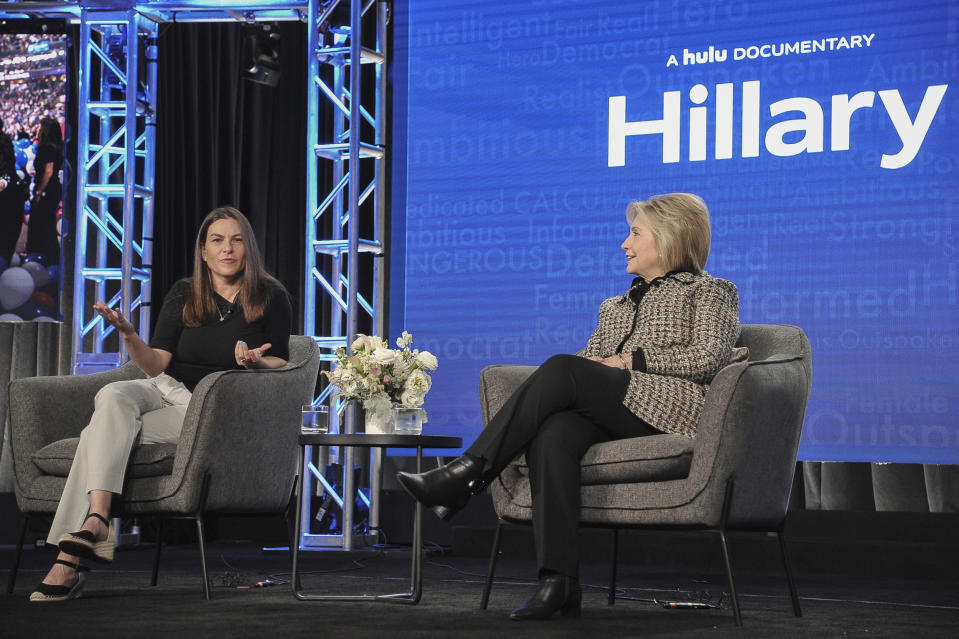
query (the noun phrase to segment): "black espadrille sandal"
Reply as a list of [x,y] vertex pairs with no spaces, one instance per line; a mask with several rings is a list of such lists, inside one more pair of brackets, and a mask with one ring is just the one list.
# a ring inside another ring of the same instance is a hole
[[108,535],[105,541],[97,541],[95,536],[92,532],[85,530],[69,533],[64,533],[58,540],[57,545],[62,552],[100,563],[112,562],[114,556],[115,540],[115,532],[109,521],[97,513],[90,513],[87,518],[96,518],[103,522],[108,528]]
[[79,598],[82,594],[82,590],[85,579],[83,573],[89,569],[78,563],[75,564],[58,558],[54,563],[64,565],[73,568],[76,572],[76,582],[70,587],[59,585],[52,585],[41,582],[31,594],[29,598],[29,602],[56,602]]

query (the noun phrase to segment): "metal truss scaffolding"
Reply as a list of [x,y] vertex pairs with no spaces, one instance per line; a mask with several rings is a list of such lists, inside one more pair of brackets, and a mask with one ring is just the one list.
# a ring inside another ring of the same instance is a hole
[[73,332],[73,372],[82,373],[114,367],[126,359],[121,339],[105,348],[105,342],[114,329],[105,325],[91,307],[94,301],[102,299],[138,324],[141,336],[148,340],[150,317],[155,143],[157,24],[133,11],[83,11],[80,23],[80,61],[78,91],[78,151],[76,237],[74,264]]
[[[361,328],[383,336],[384,319],[383,264],[385,227],[385,205],[386,43],[389,4],[372,0],[311,0],[309,11],[309,52],[307,194],[304,294],[304,332],[313,335],[323,351],[321,359],[332,362],[335,349],[349,345]],[[353,449],[308,451],[303,476],[303,514],[301,548],[337,546],[350,550],[354,543],[354,500],[346,497],[357,494],[369,509],[369,529],[378,528],[382,449],[372,451],[370,497],[355,487]],[[340,534],[310,534],[311,498],[324,493],[341,507]],[[334,427],[342,419],[341,433],[356,432],[356,406],[335,400],[328,385],[314,403],[328,403]],[[321,470],[334,460],[340,462],[342,486],[332,486]],[[332,130],[321,127],[321,99],[332,104]],[[332,185],[320,200],[318,184]],[[328,323],[324,325],[320,313],[328,308]]]

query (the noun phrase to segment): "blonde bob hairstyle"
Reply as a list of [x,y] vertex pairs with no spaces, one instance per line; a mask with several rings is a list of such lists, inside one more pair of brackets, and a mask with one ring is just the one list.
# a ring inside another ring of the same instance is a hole
[[710,252],[711,236],[709,213],[704,201],[696,195],[685,193],[672,193],[664,195],[656,195],[645,201],[634,201],[628,205],[626,213],[627,219],[631,225],[637,216],[651,229],[660,257],[662,265],[667,272],[678,270],[686,270],[698,273],[704,269]]

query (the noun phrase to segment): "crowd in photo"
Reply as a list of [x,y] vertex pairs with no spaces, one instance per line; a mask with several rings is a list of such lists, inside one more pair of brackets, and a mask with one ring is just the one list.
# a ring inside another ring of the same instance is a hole
[[64,109],[66,81],[65,48],[61,42],[52,42],[50,51],[59,51],[60,55],[33,60],[29,60],[31,48],[43,44],[49,36],[0,34],[0,75],[19,75],[27,71],[31,77],[0,81],[0,120],[3,124],[3,131],[14,138],[33,137],[42,118],[49,117],[59,120],[62,128],[65,117]]
[[49,117],[56,119],[62,125],[65,120],[65,85],[61,76],[37,81],[23,81],[0,84],[0,119],[3,123],[3,131],[14,139],[33,138],[42,118]]
[[61,47],[58,42],[45,51],[43,36],[2,35],[0,39],[0,76],[18,78],[0,81],[0,321],[17,321],[58,318],[57,303],[60,275],[60,253],[63,152],[65,125],[66,73],[63,55],[29,59],[34,53],[41,55]]
[[44,43],[52,43],[51,41],[63,40],[66,36],[53,36],[45,34],[2,34],[0,37],[0,56],[6,57],[16,55],[21,55],[29,53],[35,47]]

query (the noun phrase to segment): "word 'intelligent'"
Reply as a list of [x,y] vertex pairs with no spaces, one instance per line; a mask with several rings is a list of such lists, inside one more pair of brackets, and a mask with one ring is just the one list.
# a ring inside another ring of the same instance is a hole
[[[626,161],[626,138],[630,136],[662,135],[662,163],[680,162],[682,99],[680,90],[663,93],[663,119],[626,121],[626,96],[611,96],[608,100],[608,167],[624,166]],[[802,117],[775,122],[766,129],[763,141],[766,150],[773,155],[783,157],[823,151],[826,124],[823,107],[816,100],[806,97],[793,97],[770,103],[769,116],[774,117],[797,111]],[[908,112],[898,89],[878,91],[878,96],[901,142],[901,149],[894,154],[882,154],[880,166],[887,169],[898,169],[906,166],[917,156],[947,89],[947,84],[928,86],[914,119]],[[850,122],[856,110],[873,108],[877,91],[863,91],[854,95],[838,94],[831,97],[830,151],[842,151],[850,149]],[[741,157],[758,157],[760,150],[760,80],[742,83],[740,147]],[[731,159],[733,155],[734,88],[733,83],[722,83],[715,86],[714,159]],[[707,106],[693,106],[688,109],[689,129],[688,161],[703,161],[707,159]],[[703,104],[709,96],[709,90],[701,83],[689,89],[688,98],[695,105]],[[801,139],[786,142],[786,135],[802,133]]]

